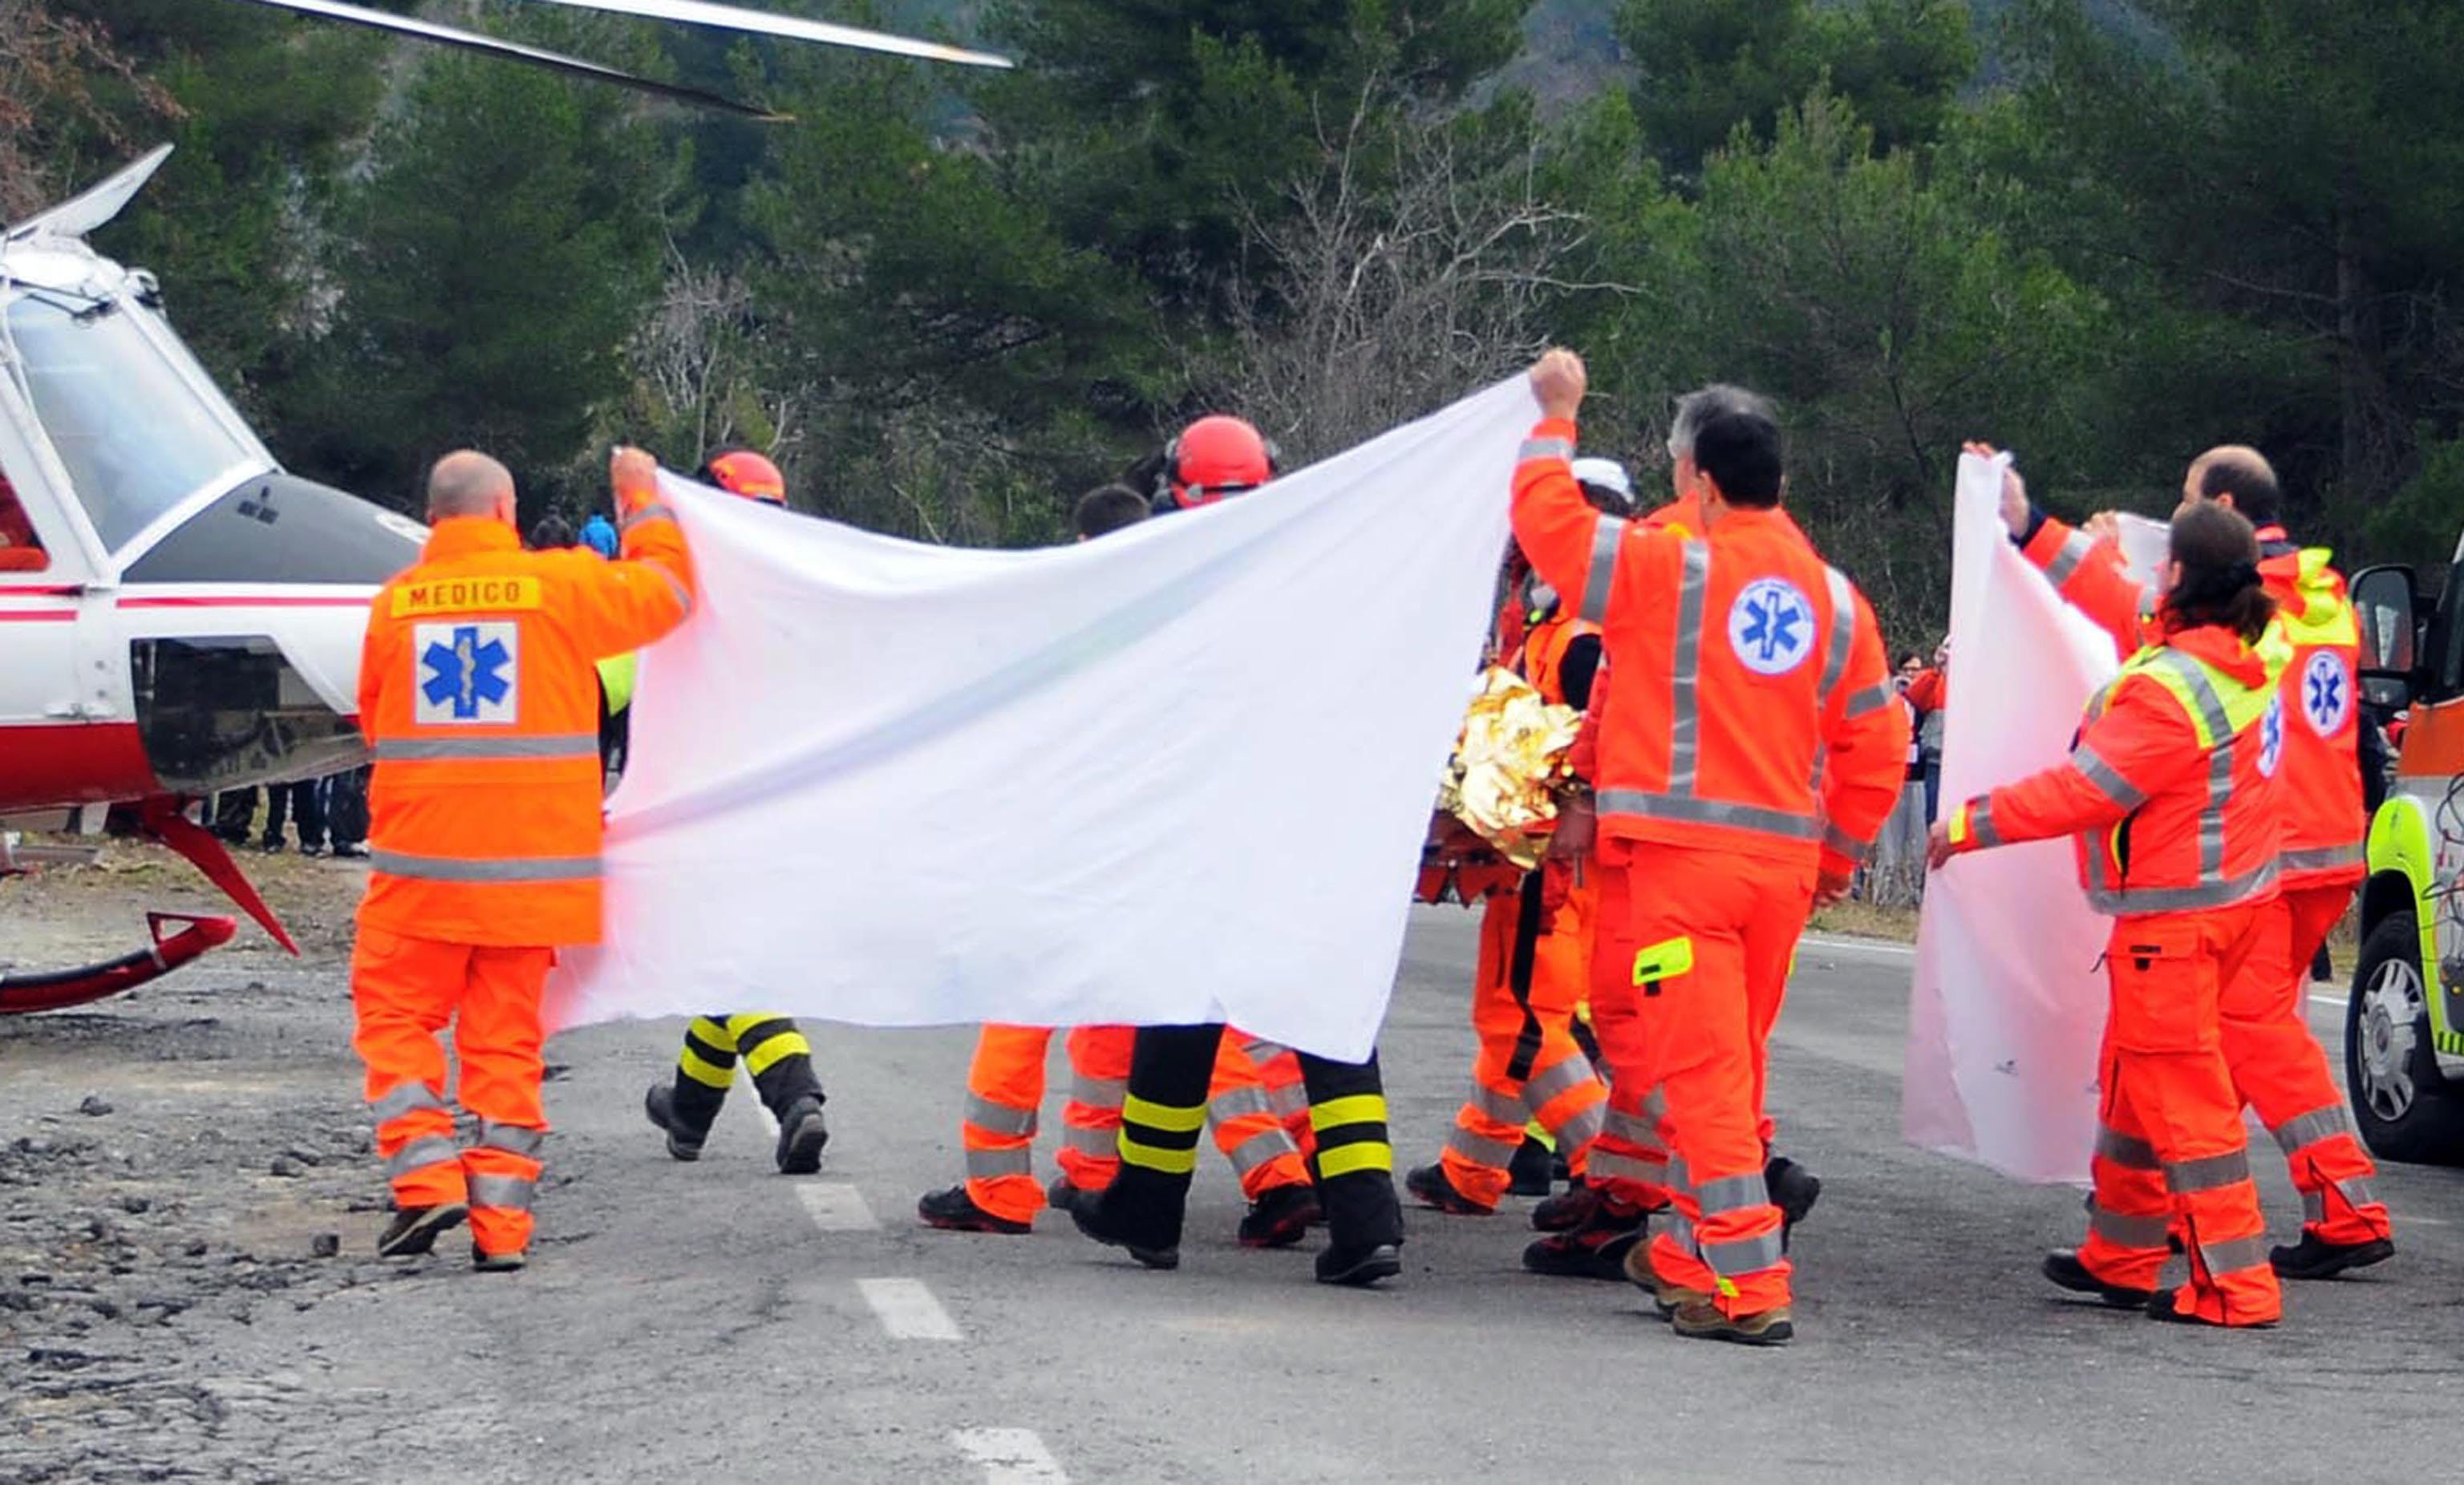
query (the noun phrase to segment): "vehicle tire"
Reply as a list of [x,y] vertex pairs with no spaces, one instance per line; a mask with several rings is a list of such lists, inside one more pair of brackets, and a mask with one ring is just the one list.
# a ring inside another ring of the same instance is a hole
[[2385,1161],[2431,1165],[2464,1165],[2464,1090],[2449,1084],[2438,1069],[2419,959],[2420,944],[2415,916],[2408,912],[2389,915],[2370,931],[2363,945],[2347,1007],[2344,1042],[2347,1084],[2358,1132],[2370,1150]]

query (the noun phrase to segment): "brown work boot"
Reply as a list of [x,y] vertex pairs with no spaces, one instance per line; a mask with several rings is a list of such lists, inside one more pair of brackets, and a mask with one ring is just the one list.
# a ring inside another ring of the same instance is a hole
[[1638,1243],[1628,1250],[1622,1261],[1623,1272],[1629,1280],[1651,1294],[1659,1318],[1667,1321],[1682,1307],[1690,1303],[1710,1303],[1714,1297],[1708,1293],[1674,1284],[1661,1278],[1650,1263],[1648,1244]]
[[1773,1347],[1787,1344],[1794,1338],[1791,1308],[1786,1305],[1737,1317],[1726,1316],[1709,1297],[1700,1297],[1679,1304],[1669,1318],[1672,1328],[1678,1335],[1692,1339],[1715,1340],[1749,1345]]

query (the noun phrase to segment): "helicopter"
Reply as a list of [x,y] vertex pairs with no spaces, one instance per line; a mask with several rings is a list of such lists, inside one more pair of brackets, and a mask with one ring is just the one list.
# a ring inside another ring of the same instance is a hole
[[[156,275],[105,258],[86,239],[124,209],[172,152],[165,144],[68,200],[0,231],[0,826],[70,827],[109,805],[133,805],[143,831],[180,853],[286,950],[297,945],[219,840],[189,813],[215,793],[322,777],[364,761],[356,717],[357,672],[368,601],[380,584],[416,560],[429,533],[423,525],[375,503],[287,472],[194,358],[166,318]],[[150,943],[108,961],[62,971],[0,973],[0,1015],[55,1009],[115,994],[177,969],[235,936],[232,916],[148,913]],[[786,117],[757,104],[638,76],[502,38],[330,0],[234,0],[448,45],[770,121]],[[957,47],[695,0],[548,0],[560,4],[967,65],[1008,67],[1007,59]],[[77,847],[21,844],[17,832],[0,828],[0,877],[91,857]]]

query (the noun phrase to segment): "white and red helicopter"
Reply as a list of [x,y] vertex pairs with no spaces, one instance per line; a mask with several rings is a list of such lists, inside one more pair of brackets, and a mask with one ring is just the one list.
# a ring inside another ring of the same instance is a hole
[[[287,473],[199,365],[165,317],[155,276],[99,256],[85,239],[125,207],[170,153],[165,145],[65,203],[0,231],[0,824],[62,825],[73,812],[133,802],[145,830],[180,852],[288,950],[297,946],[214,835],[189,817],[190,807],[217,791],[317,777],[354,766],[363,756],[355,714],[359,650],[373,588],[416,558],[426,528],[379,505]],[[232,917],[151,913],[149,945],[112,961],[58,972],[0,974],[0,1014],[54,1009],[114,994],[186,963],[234,935]],[[467,31],[327,0],[240,0],[461,47],[754,117],[780,118],[765,108]],[[1003,58],[937,44],[693,0],[551,0],[562,4],[973,65],[1008,66]],[[0,829],[0,877],[80,853],[55,847],[19,847]]]

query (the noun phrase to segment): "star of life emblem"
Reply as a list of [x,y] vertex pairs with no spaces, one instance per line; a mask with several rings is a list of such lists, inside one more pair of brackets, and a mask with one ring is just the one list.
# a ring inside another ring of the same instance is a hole
[[419,725],[508,724],[518,719],[518,622],[510,621],[416,623],[410,647],[415,690],[413,719]]
[[1785,579],[1763,578],[1747,584],[1733,601],[1727,622],[1730,648],[1748,668],[1767,677],[1784,674],[1803,664],[1814,648],[1815,623],[1814,610],[1804,594]]
[[2261,720],[2261,751],[2257,764],[2262,775],[2273,778],[2279,765],[2285,739],[2285,723],[2283,703],[2280,693],[2271,699],[2268,709]]
[[2351,713],[2354,688],[2342,656],[2332,650],[2322,649],[2314,653],[2303,668],[2300,694],[2303,714],[2313,732],[2323,738],[2332,735],[2342,728]]

